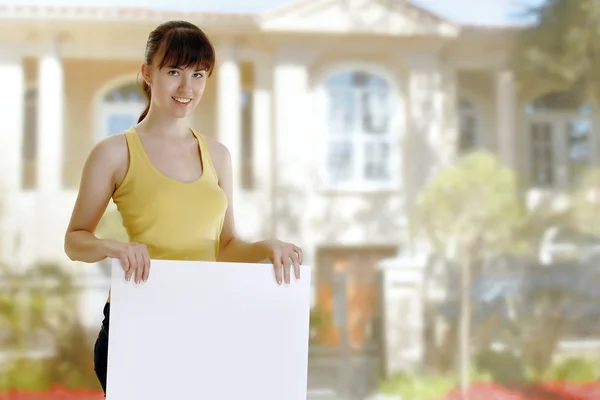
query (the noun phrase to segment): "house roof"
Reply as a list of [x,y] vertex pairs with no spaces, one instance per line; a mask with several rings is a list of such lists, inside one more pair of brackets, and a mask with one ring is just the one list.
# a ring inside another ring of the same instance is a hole
[[[271,15],[275,16],[276,15],[278,16],[282,14],[295,12],[296,10],[305,6],[310,5],[321,2],[324,0],[296,0],[277,8],[262,14],[267,16]],[[417,5],[412,2],[408,0],[392,0],[395,2],[410,8],[414,10],[438,21],[439,22],[450,22],[450,21],[429,10]]]
[[[328,0],[297,0],[272,10],[260,13],[205,12],[201,11],[171,11],[137,7],[109,7],[87,6],[57,6],[21,5],[15,0],[15,4],[0,5],[0,19],[24,20],[51,19],[82,21],[159,21],[179,19],[197,20],[212,23],[240,23],[258,27],[261,21],[268,21],[272,18],[279,18],[285,15],[292,14],[304,7],[311,6]],[[505,33],[519,28],[514,26],[460,25],[408,0],[391,0],[397,5],[405,7],[433,21],[453,25],[469,32],[496,33]]]
[[77,20],[121,20],[125,21],[140,20],[190,19],[190,18],[207,20],[224,21],[253,22],[255,15],[244,13],[189,12],[156,10],[157,9],[130,7],[92,7],[70,6],[51,6],[19,5],[15,4],[13,5],[0,5],[0,18],[29,19],[44,19],[53,18]]

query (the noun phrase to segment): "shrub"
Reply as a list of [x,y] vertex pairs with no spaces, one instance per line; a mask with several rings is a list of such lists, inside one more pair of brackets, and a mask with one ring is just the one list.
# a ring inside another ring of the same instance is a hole
[[548,381],[582,383],[593,382],[597,380],[599,375],[598,364],[597,360],[590,358],[568,358],[550,367],[544,375],[544,380]]

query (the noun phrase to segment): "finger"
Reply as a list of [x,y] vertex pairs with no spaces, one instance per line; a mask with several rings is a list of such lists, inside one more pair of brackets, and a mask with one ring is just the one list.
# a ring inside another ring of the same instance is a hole
[[293,247],[295,252],[298,254],[298,258],[300,266],[302,263],[303,265],[303,255],[302,251],[299,247],[294,245]]
[[273,259],[273,264],[276,280],[278,284],[282,284],[282,272],[281,257],[276,255]]
[[292,258],[294,266],[295,277],[296,279],[300,279],[300,267],[299,256],[296,254],[298,253],[293,253],[292,256]]
[[127,255],[125,254],[126,255],[121,255],[119,258],[120,263],[127,277],[127,274],[130,268],[130,264]]
[[150,266],[151,264],[149,255],[146,249],[145,250],[143,253],[144,265],[144,270],[143,277],[142,277],[145,283],[148,279],[150,270]]
[[141,282],[144,271],[144,267],[145,263],[143,255],[138,249],[135,254],[137,266],[136,271],[136,283],[140,283]]
[[127,257],[129,265],[129,268],[126,275],[126,281],[130,281],[135,272],[137,266],[136,263],[135,255],[133,254],[128,254]]
[[290,271],[291,261],[289,256],[286,252],[283,258],[284,276],[285,282],[286,284],[290,284]]

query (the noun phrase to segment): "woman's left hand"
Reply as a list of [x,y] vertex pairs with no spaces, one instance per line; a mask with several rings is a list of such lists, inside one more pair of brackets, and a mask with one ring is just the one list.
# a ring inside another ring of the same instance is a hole
[[290,284],[290,273],[291,265],[293,265],[296,279],[300,279],[300,266],[303,261],[303,257],[302,250],[297,246],[291,243],[288,243],[277,240],[270,240],[266,241],[258,242],[266,253],[266,258],[268,258],[273,265],[277,282],[280,284],[282,283],[282,274],[286,284]]

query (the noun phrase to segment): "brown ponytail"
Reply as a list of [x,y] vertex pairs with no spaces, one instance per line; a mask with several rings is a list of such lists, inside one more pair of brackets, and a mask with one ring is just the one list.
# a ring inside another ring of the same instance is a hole
[[[206,71],[208,76],[211,76],[215,63],[215,53],[214,48],[210,41],[203,31],[195,25],[185,21],[170,21],[160,25],[150,33],[146,46],[145,57],[144,61],[147,65],[151,65],[155,61],[155,57],[160,49],[162,52],[162,59],[157,65],[158,68],[169,67],[169,68],[176,67],[184,68],[192,66]],[[144,79],[142,83],[142,89],[147,100],[147,105],[138,120],[138,124],[146,117],[150,109],[151,97],[151,89]]]
[[147,115],[149,111],[151,99],[151,89],[149,85],[147,84],[145,80],[142,83],[142,89],[144,94],[146,98],[146,106],[142,113],[141,114],[138,120],[139,124]]

